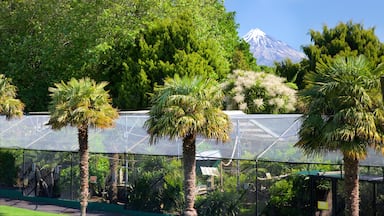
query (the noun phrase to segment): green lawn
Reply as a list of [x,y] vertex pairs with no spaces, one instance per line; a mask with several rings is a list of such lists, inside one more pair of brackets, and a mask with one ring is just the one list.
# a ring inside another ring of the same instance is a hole
[[0,216],[63,216],[66,214],[60,214],[50,213],[38,211],[31,210],[19,208],[8,206],[0,206]]

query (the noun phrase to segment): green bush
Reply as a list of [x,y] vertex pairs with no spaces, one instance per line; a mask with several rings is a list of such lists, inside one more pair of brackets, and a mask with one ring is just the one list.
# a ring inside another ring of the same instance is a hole
[[17,169],[15,163],[15,158],[13,154],[11,152],[2,150],[1,152],[0,150],[0,186],[11,187],[16,183]]
[[143,160],[137,169],[136,178],[132,185],[132,189],[128,194],[128,199],[127,206],[129,209],[154,212],[168,212],[172,213],[181,211],[184,201],[182,179],[181,164],[181,160],[172,159],[170,160],[164,157],[150,157]]
[[[73,161],[69,160],[62,163],[62,168],[60,172],[60,186],[61,190],[70,191],[71,189],[75,191],[73,195],[77,198],[79,196],[80,180],[80,170],[78,162],[78,154],[74,153],[70,153],[73,155],[68,155],[68,158],[74,157]],[[97,176],[97,180],[96,184],[89,184],[92,191],[93,195],[101,195],[100,192],[104,189],[105,185],[105,181],[110,172],[109,166],[109,162],[108,158],[103,155],[97,154],[90,156],[89,163],[89,176]]]
[[162,195],[162,202],[164,203],[163,210],[170,212],[180,212],[183,207],[184,203],[183,181],[181,160],[176,160],[174,159],[165,165],[167,165],[167,172],[164,177],[164,187]]
[[142,172],[136,180],[132,186],[132,190],[128,194],[128,201],[127,206],[129,209],[145,211],[156,212],[160,212],[161,208],[161,188],[162,183],[159,181],[162,181],[163,177],[159,172]]
[[306,178],[306,176],[298,175],[293,175],[285,179],[279,180],[273,183],[269,190],[270,192],[270,198],[266,208],[262,211],[264,215],[298,215],[296,216],[304,215],[308,215],[308,212],[310,212],[310,197],[309,178]]
[[199,215],[210,216],[218,216],[216,215],[225,216],[232,216],[240,214],[240,201],[242,196],[237,193],[216,191],[210,192],[206,197],[200,196],[196,201],[195,205]]
[[90,184],[90,186],[94,188],[91,189],[98,195],[100,195],[101,191],[105,188],[105,184],[106,178],[110,173],[110,170],[109,159],[103,155],[92,155],[89,160],[89,176],[96,176],[97,180],[96,184]]
[[270,191],[271,194],[270,203],[278,208],[289,206],[293,198],[294,193],[293,188],[293,182],[285,179],[275,182],[275,184],[271,186]]

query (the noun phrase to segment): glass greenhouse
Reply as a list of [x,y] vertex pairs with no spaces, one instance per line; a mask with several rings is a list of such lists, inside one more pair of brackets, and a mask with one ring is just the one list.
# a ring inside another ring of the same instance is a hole
[[[251,115],[238,111],[226,111],[233,124],[230,141],[221,144],[215,140],[210,140],[201,138],[197,139],[197,158],[230,159],[283,162],[292,163],[315,163],[342,164],[342,155],[336,152],[315,156],[307,156],[299,149],[293,146],[298,140],[298,133],[301,123],[301,114],[257,114]],[[149,144],[149,136],[143,126],[148,116],[146,111],[137,111],[133,112],[121,112],[114,128],[108,129],[91,129],[89,135],[89,152],[94,153],[120,153],[150,155],[182,156],[182,145],[181,140],[174,140],[164,139],[153,145]],[[15,149],[69,152],[78,152],[77,129],[70,126],[56,132],[46,125],[49,119],[49,114],[35,113],[16,119],[7,121],[4,116],[0,116],[0,148]],[[360,165],[371,166],[384,166],[384,156],[371,150],[366,160],[361,161]]]

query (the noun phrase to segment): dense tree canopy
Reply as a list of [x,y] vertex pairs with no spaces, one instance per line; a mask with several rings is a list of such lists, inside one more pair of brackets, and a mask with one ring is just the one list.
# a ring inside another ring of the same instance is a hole
[[125,47],[121,47],[119,54],[120,58],[116,62],[115,54],[108,56],[108,60],[96,71],[102,71],[105,75],[104,79],[111,79],[111,91],[115,98],[115,103],[122,109],[127,109],[144,108],[148,106],[147,92],[152,92],[153,87],[157,84],[162,84],[165,77],[172,77],[176,74],[183,76],[185,75],[194,76],[198,75],[215,79],[223,79],[229,71],[229,63],[223,55],[220,55],[220,45],[213,39],[207,39],[203,40],[199,38],[197,28],[190,18],[184,17],[171,19],[167,19],[159,20],[155,22],[137,38],[133,44],[129,44]]
[[[159,80],[152,80],[153,77],[165,77],[170,73],[166,70],[164,75],[149,72],[150,76],[145,78],[147,71],[138,73],[136,69],[125,60],[129,58],[142,61],[140,65],[150,62],[149,58],[161,53],[152,52],[147,55],[143,53],[139,56],[126,50],[145,49],[145,43],[149,47],[161,43],[157,40],[166,39],[161,37],[153,37],[155,32],[170,30],[170,35],[174,34],[176,30],[171,24],[171,20],[176,20],[182,17],[188,17],[194,33],[190,35],[193,39],[190,43],[199,44],[199,48],[193,47],[191,53],[178,51],[176,64],[181,64],[173,70],[180,69],[180,73],[186,73],[184,66],[188,63],[188,67],[196,66],[201,68],[208,63],[223,78],[228,70],[234,51],[240,40],[237,35],[234,13],[226,12],[222,1],[215,0],[201,1],[193,1],[183,0],[177,1],[167,0],[163,1],[149,0],[142,1],[136,0],[100,1],[94,2],[65,0],[56,2],[19,0],[21,1],[0,1],[0,70],[13,80],[19,91],[19,95],[26,105],[26,111],[46,111],[49,99],[47,89],[54,83],[74,77],[79,78],[87,76],[99,81],[104,80],[109,81],[112,95],[122,108],[141,108],[146,107],[146,93],[152,92],[152,86]],[[128,89],[137,89],[144,87],[137,94],[144,96],[137,102],[132,101],[138,97],[133,95],[122,98],[113,93],[122,92]],[[128,76],[119,80],[110,80],[106,74],[99,71],[101,65],[105,65],[108,59],[111,66],[101,68],[109,74],[118,73],[124,73]],[[169,39],[162,44],[169,45]],[[158,62],[161,56],[153,60]]]
[[257,65],[256,60],[250,52],[250,46],[245,40],[241,40],[239,44],[236,46],[232,57],[231,70],[232,71],[237,69],[249,71],[259,71],[262,69]]
[[329,63],[337,56],[355,56],[362,55],[366,56],[367,60],[372,62],[372,64],[377,65],[384,61],[384,47],[383,45],[375,34],[375,27],[365,29],[363,25],[350,21],[346,23],[341,22],[333,28],[330,28],[326,25],[323,26],[322,32],[310,30],[310,33],[312,44],[303,47],[304,52],[308,58],[303,60],[299,63],[294,64],[287,60],[279,63],[275,63],[277,75],[285,77],[290,81],[295,82],[299,89],[303,89],[306,85],[303,81],[305,74],[311,71],[315,71],[317,63],[323,62],[325,63]]
[[294,63],[289,59],[287,59],[281,62],[275,62],[275,74],[279,76],[284,77],[286,78],[288,82],[293,83],[295,83],[297,88],[299,89],[303,89],[305,85],[304,85],[303,81],[305,72],[305,69],[304,64],[298,63]]
[[87,60],[91,58],[89,49],[97,43],[97,36],[99,29],[96,22],[98,14],[96,12],[98,7],[96,3],[84,3],[73,1],[60,1],[56,4],[51,3],[44,1],[2,1],[0,4],[0,24],[1,28],[0,35],[0,67],[8,76],[13,78],[15,84],[19,89],[21,99],[26,103],[27,110],[42,111],[47,110],[48,98],[48,87],[54,82],[80,76],[81,69]]
[[303,47],[304,52],[308,58],[308,63],[310,71],[315,71],[316,65],[318,62],[322,61],[326,63],[331,61],[334,56],[353,56],[364,55],[368,60],[377,65],[384,61],[384,47],[383,45],[375,34],[375,28],[364,29],[364,25],[350,21],[346,23],[340,23],[332,29],[325,25],[324,24],[322,32],[310,30],[311,41],[314,43]]

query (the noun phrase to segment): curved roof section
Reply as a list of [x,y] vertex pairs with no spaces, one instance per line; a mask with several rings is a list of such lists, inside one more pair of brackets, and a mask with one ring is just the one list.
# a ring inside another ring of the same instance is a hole
[[[301,114],[255,114],[249,115],[239,111],[226,111],[233,124],[230,141],[223,143],[199,137],[196,142],[198,159],[238,159],[272,161],[295,163],[319,163],[342,164],[342,155],[337,152],[314,156],[307,156],[299,149],[293,146],[298,140],[298,131],[301,125]],[[143,126],[148,117],[147,111],[138,111],[134,112],[121,112],[114,128],[106,129],[89,129],[89,151],[93,153],[124,153],[154,155],[182,156],[182,144],[180,139],[173,140],[163,139],[154,145],[149,145],[149,136]],[[0,116],[0,148],[74,152],[78,151],[77,129],[69,126],[57,131],[46,125],[50,116],[46,114],[31,114],[18,119],[7,121],[4,116]],[[384,166],[384,156],[371,150],[366,160],[361,161],[360,165],[379,166]]]

